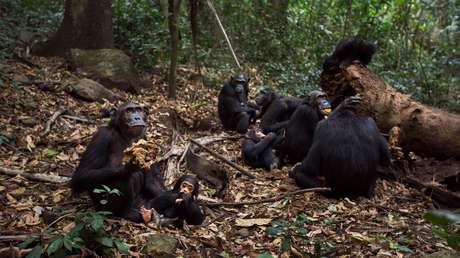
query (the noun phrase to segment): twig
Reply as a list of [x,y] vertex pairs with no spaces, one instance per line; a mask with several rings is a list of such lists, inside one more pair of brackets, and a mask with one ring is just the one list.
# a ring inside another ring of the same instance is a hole
[[210,202],[202,202],[202,204],[208,206],[208,207],[219,206],[237,206],[248,205],[264,203],[271,202],[275,202],[283,199],[283,198],[291,196],[308,192],[325,192],[330,191],[330,188],[322,187],[318,187],[320,188],[313,188],[297,190],[292,192],[288,192],[279,196],[270,198],[267,198],[259,200],[254,201],[238,202],[216,202],[218,203]]
[[42,137],[47,135],[49,132],[51,128],[51,126],[59,116],[67,112],[67,110],[61,107],[52,115],[52,116],[48,121],[46,124],[46,126],[45,130],[41,135]]
[[192,139],[190,141],[206,151],[215,157],[226,163],[232,167],[239,171],[243,174],[251,178],[255,178],[256,177],[247,170],[241,166],[229,160],[220,154],[215,152],[196,141]]
[[38,174],[32,174],[24,171],[12,169],[4,168],[5,167],[0,167],[0,173],[7,175],[13,176],[17,176],[18,175],[30,180],[37,181],[47,182],[52,183],[65,183],[71,180],[70,179],[69,177],[58,176],[56,175]]
[[177,163],[177,171],[180,171],[180,165],[183,161],[186,155],[188,150],[190,147],[190,143],[188,143],[185,148],[184,151],[181,156]]
[[[25,234],[23,235],[12,235],[0,236],[0,242],[21,241],[22,241],[31,237],[38,237],[41,235],[37,234]],[[45,238],[49,238],[51,236],[45,236]]]
[[73,120],[82,122],[87,123],[93,123],[93,122],[85,118],[83,118],[75,116],[66,115],[62,115],[63,118],[65,118]]
[[54,225],[63,219],[72,215],[74,215],[75,210],[72,211],[61,216],[56,219],[49,224],[42,230],[41,235],[42,236],[44,235],[46,230],[50,228],[50,227]]

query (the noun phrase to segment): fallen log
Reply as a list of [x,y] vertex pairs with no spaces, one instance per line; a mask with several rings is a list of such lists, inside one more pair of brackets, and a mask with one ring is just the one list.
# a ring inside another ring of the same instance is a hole
[[400,93],[394,88],[386,83],[377,75],[365,67],[359,64],[353,64],[335,74],[331,74],[324,72],[321,74],[320,83],[322,89],[331,97],[346,96],[360,94],[366,110],[368,114],[374,118],[378,126],[382,132],[388,132],[394,127],[400,127],[401,131],[399,141],[403,149],[414,152],[419,155],[442,158],[449,158],[451,157],[460,158],[460,114],[450,113],[440,109],[424,105],[414,100],[408,95]]

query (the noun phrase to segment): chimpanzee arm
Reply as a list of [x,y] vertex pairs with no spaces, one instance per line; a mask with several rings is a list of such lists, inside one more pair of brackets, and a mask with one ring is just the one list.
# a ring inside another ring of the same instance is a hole
[[288,125],[289,120],[286,121],[280,122],[279,122],[269,126],[265,128],[264,129],[264,133],[266,133],[273,132],[278,133]]
[[160,170],[159,165],[160,164],[156,163],[151,166],[150,170],[144,172],[144,182],[143,193],[147,199],[155,198],[165,192],[166,192],[166,188],[164,184],[163,176]]
[[318,187],[323,185],[322,181],[318,179],[320,172],[321,159],[319,150],[314,143],[312,147],[309,151],[308,155],[304,159],[301,164],[296,165],[290,173],[290,177],[294,179],[297,185],[302,188],[309,188]]
[[271,103],[264,115],[262,117],[261,124],[262,132],[266,134],[270,132],[275,132],[275,128],[271,128],[271,126],[275,125],[280,119],[285,112],[287,112],[287,107],[283,102],[278,99]]
[[252,152],[255,157],[264,151],[269,147],[271,147],[277,138],[277,135],[274,133],[270,133],[266,136],[256,144],[253,147]]
[[121,165],[117,167],[110,167],[110,146],[112,139],[110,129],[102,126],[95,135],[85,151],[78,167],[74,173],[71,180],[71,186],[76,193],[87,189],[91,189],[110,180],[129,175],[129,171]]
[[176,200],[181,197],[178,196],[180,195],[171,191],[169,191],[164,193],[152,200],[150,206],[149,204],[149,208],[153,208],[159,213],[166,217],[171,218],[178,217],[179,215],[177,211],[176,210]]
[[194,225],[201,225],[204,220],[204,215],[201,210],[201,208],[191,199],[193,198],[185,198],[182,202],[180,208],[181,217],[185,218],[187,222],[187,224]]

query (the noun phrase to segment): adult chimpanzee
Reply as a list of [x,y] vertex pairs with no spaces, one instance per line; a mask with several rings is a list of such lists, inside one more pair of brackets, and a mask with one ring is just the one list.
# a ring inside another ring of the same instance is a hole
[[296,109],[302,102],[301,98],[291,97],[287,97],[278,95],[274,90],[270,89],[264,89],[266,90],[261,90],[255,100],[257,105],[261,107],[261,128],[263,133],[266,134],[270,132],[274,132],[278,133],[280,130],[285,128],[287,124],[289,119]]
[[159,214],[160,214],[167,218],[178,218],[174,223],[177,228],[182,228],[184,219],[189,225],[200,225],[204,220],[204,215],[199,206],[195,203],[195,199],[199,192],[199,185],[197,179],[193,176],[187,175],[179,178],[176,182],[172,190],[165,192],[148,203],[145,206],[140,208],[140,212],[145,222],[149,222],[152,218],[152,208]]
[[229,81],[224,85],[219,94],[218,99],[218,111],[220,119],[225,129],[232,130],[236,130],[240,133],[246,133],[250,123],[254,121],[256,117],[256,109],[248,104],[247,100],[248,90],[249,92],[248,84],[250,79],[246,77],[242,74],[236,76],[232,76]]
[[323,67],[323,71],[330,72],[340,68],[343,68],[349,65],[355,61],[359,61],[362,65],[368,65],[370,62],[374,53],[375,53],[377,48],[376,44],[364,40],[358,37],[353,37],[353,38],[342,40],[336,47],[332,55],[328,56],[324,62]]
[[305,188],[315,187],[323,184],[317,177],[325,177],[326,184],[330,186],[336,196],[365,196],[369,197],[373,196],[377,174],[377,165],[390,166],[390,155],[386,141],[380,133],[373,119],[369,117],[359,116],[360,98],[355,96],[348,98],[334,110],[328,119],[321,121],[318,125],[316,129],[312,146],[307,156],[302,163],[294,167],[290,174],[299,186]]
[[276,145],[279,138],[276,133],[272,132],[267,135],[264,134],[258,129],[253,128],[248,131],[247,136],[243,143],[242,148],[242,157],[245,162],[249,165],[256,168],[265,168],[266,170],[270,170],[278,166],[279,160],[275,155],[273,149],[274,145]]
[[318,122],[323,119],[332,110],[327,98],[326,94],[321,91],[316,90],[311,92],[306,96],[301,105],[299,105],[291,117],[285,129],[285,137],[283,142],[277,150],[278,156],[283,163],[287,157],[287,162],[292,163],[292,164],[301,161],[306,156],[311,145],[315,128]]
[[[74,193],[79,193],[87,190],[97,210],[111,211],[114,215],[138,222],[143,221],[139,213],[139,208],[145,200],[153,198],[157,196],[165,190],[164,185],[158,165],[154,165],[149,171],[143,171],[136,166],[130,163],[126,165],[122,165],[123,152],[130,144],[144,136],[146,125],[147,109],[137,104],[131,103],[125,103],[117,109],[111,109],[111,120],[108,126],[103,126],[98,129],[84,153],[79,165],[73,175],[71,181],[71,186]],[[92,191],[96,188],[101,187],[101,185],[106,185],[113,189],[118,189],[122,195],[110,194],[108,196]],[[102,202],[103,199],[108,202]]]

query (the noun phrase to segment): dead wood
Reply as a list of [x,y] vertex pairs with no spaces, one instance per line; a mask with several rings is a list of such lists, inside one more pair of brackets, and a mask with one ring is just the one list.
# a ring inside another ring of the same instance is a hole
[[288,192],[276,197],[262,199],[260,200],[241,202],[201,202],[201,205],[202,204],[209,207],[218,206],[235,206],[250,205],[263,203],[274,202],[281,200],[287,197],[293,196],[299,194],[310,192],[325,192],[330,191],[330,188],[324,187],[320,187],[318,188],[313,188],[297,190],[292,192]]
[[194,152],[194,148],[189,147],[185,155],[186,165],[187,169],[198,176],[201,179],[209,183],[217,189],[216,196],[221,196],[226,187],[228,183],[228,172],[215,163],[202,157]]
[[66,115],[62,115],[63,118],[65,118],[81,122],[86,123],[93,123],[93,122],[85,118],[83,118],[75,116]]
[[0,173],[11,176],[16,176],[18,175],[30,180],[37,181],[53,183],[59,183],[57,184],[69,182],[71,178],[67,177],[59,176],[55,175],[39,174],[34,174],[19,170],[4,168],[5,167],[0,167]]
[[400,127],[401,131],[398,141],[405,150],[414,152],[419,155],[434,157],[447,158],[453,157],[460,158],[460,114],[450,113],[440,109],[424,105],[414,100],[408,95],[400,93],[394,88],[386,83],[377,75],[362,65],[357,64],[353,64],[335,74],[322,73],[320,83],[323,90],[331,97],[342,95],[348,96],[357,94],[361,95],[367,113],[373,117],[381,131],[386,133],[395,126]]
[[215,157],[226,163],[235,169],[239,171],[243,174],[251,178],[255,178],[255,176],[243,167],[229,160],[225,157],[218,153],[217,153],[201,144],[198,142],[192,139],[190,141],[206,151]]
[[47,135],[50,131],[51,130],[51,126],[56,120],[59,116],[66,113],[67,111],[67,110],[61,107],[51,116],[51,117],[46,124],[45,130],[44,131],[41,135],[42,137]]
[[460,194],[447,190],[440,186],[423,182],[411,176],[402,175],[401,173],[396,174],[393,170],[379,170],[379,174],[385,178],[396,179],[404,184],[406,184],[419,190],[442,206],[452,208],[460,208]]

